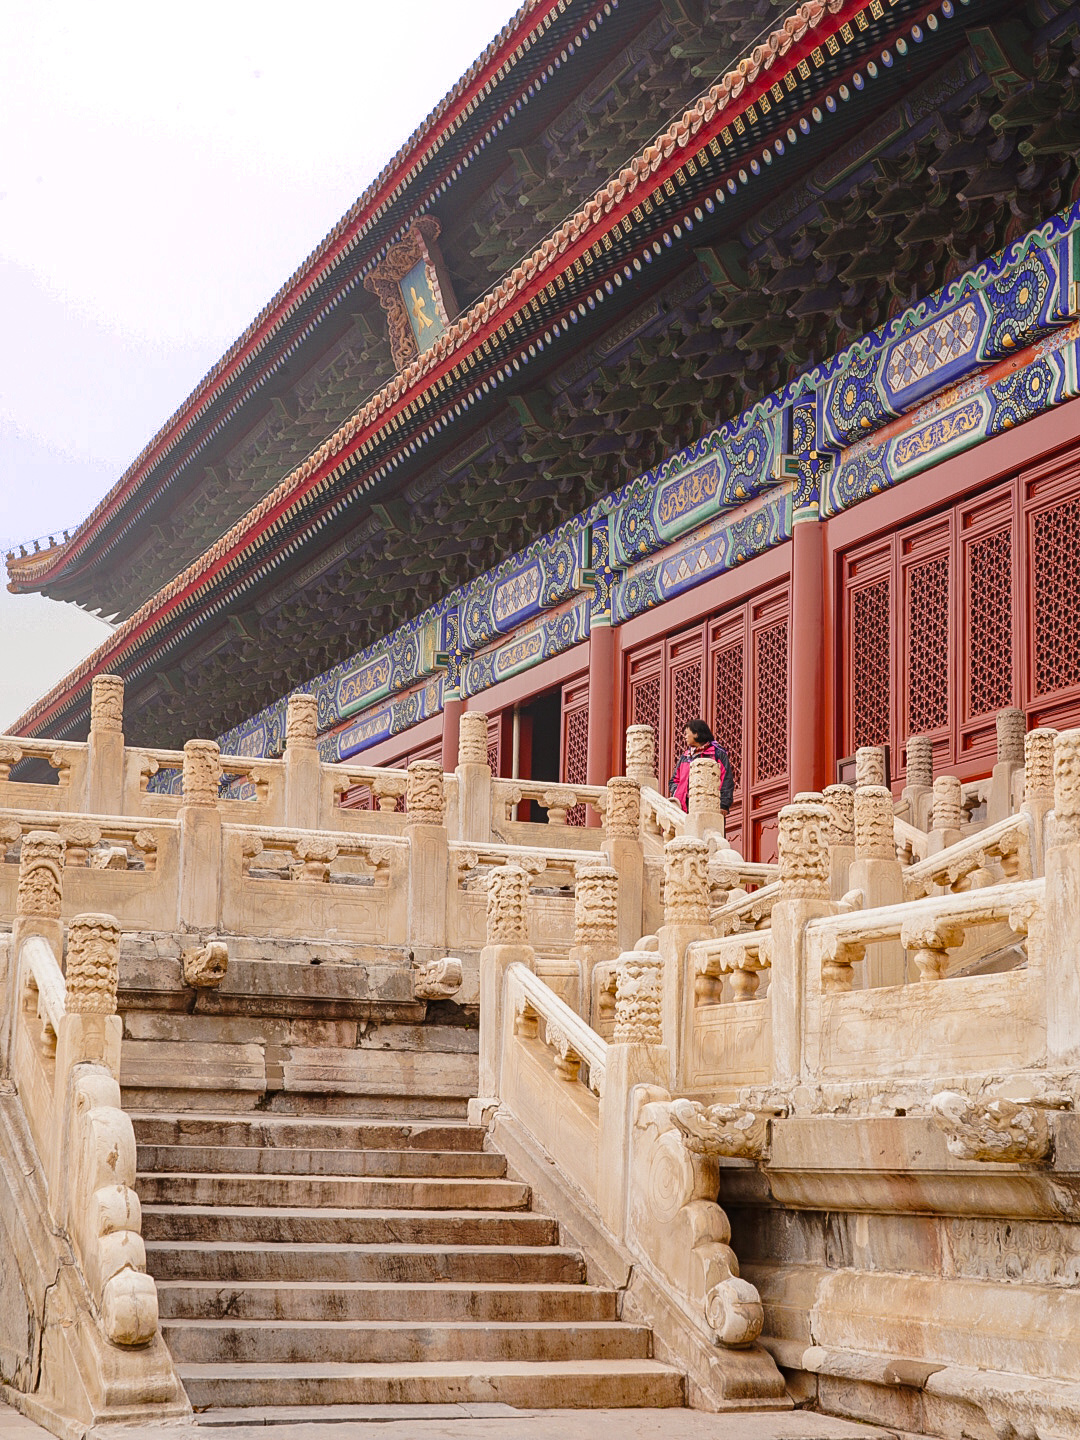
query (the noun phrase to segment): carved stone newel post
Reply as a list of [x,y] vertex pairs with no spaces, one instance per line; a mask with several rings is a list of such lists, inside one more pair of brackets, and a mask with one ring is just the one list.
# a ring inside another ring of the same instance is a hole
[[907,819],[917,828],[925,831],[928,827],[932,802],[933,772],[933,744],[928,736],[909,736],[905,746],[906,768],[906,779],[901,798],[908,803],[909,811]]
[[851,865],[855,858],[855,842],[854,791],[847,785],[838,784],[826,787],[822,797],[829,811],[830,892],[833,899],[838,899],[849,890],[849,873]]
[[778,852],[781,891],[772,911],[771,940],[771,975],[768,996],[772,1023],[774,1079],[779,1083],[793,1083],[801,1072],[801,1022],[803,993],[807,986],[804,938],[805,925],[811,919],[831,913],[829,863],[830,809],[817,799],[807,797],[783,808],[779,817]]
[[631,1175],[631,1094],[635,1086],[663,1084],[669,1074],[670,1058],[662,1042],[663,980],[663,960],[658,950],[641,948],[623,952],[615,963],[615,1014],[613,1039],[608,1048],[603,1093],[600,1100],[600,1140],[602,1151],[598,1168],[598,1197],[602,1215],[612,1232],[619,1237],[624,1234],[627,1214],[627,1198]]
[[56,956],[60,956],[62,949],[61,907],[62,901],[62,881],[65,859],[65,844],[60,835],[52,831],[33,830],[22,837],[12,951],[16,960],[23,940],[30,935],[41,935],[48,941]]
[[987,805],[987,819],[990,824],[996,823],[1014,813],[1014,794],[1025,763],[1025,737],[1026,723],[1024,711],[1013,706],[998,711],[996,717],[997,749],[997,762],[993,769]]
[[318,705],[316,696],[297,692],[288,698],[286,717],[286,741],[284,755],[285,785],[285,823],[291,828],[316,829],[328,818],[320,816],[321,794],[321,764],[317,746],[318,724]]
[[183,930],[209,931],[218,929],[220,910],[222,852],[221,819],[218,800],[222,771],[219,746],[213,740],[189,740],[184,747],[181,808],[179,813],[180,848],[179,922]]
[[[903,870],[897,855],[894,837],[894,809],[892,792],[884,786],[867,786],[856,790],[854,798],[854,819],[856,858],[849,872],[849,888],[862,892],[864,909],[901,903],[903,899]],[[903,948],[897,941],[885,941],[867,947],[865,961],[860,972],[864,983],[871,986],[903,984],[905,975],[905,957]]]
[[928,845],[928,854],[935,854],[957,842],[960,838],[960,828],[962,820],[962,789],[960,780],[954,775],[943,775],[935,778],[933,790],[933,820]]
[[598,856],[578,863],[575,880],[575,934],[569,957],[571,965],[577,965],[579,990],[576,1009],[596,1029],[599,1000],[594,984],[599,967],[607,967],[619,953],[619,876],[615,868],[598,863]]
[[1035,835],[1035,853],[1033,857],[1037,873],[1043,870],[1045,851],[1050,839],[1048,834],[1054,803],[1054,748],[1057,731],[1047,727],[1030,730],[1025,736],[1025,768],[1023,809],[1032,819]]
[[488,716],[480,711],[464,711],[460,718],[457,774],[458,788],[459,838],[467,842],[486,842],[491,838],[493,789],[488,752]]
[[[1045,921],[1042,946],[1046,975],[1047,1033],[1048,1065],[1062,1067],[1080,1065],[1080,966],[1076,963],[1080,948],[1080,730],[1070,729],[1055,736],[1053,766],[1054,812],[1048,828],[1048,844],[1045,857]],[[1029,966],[1033,962],[1029,942]],[[1031,776],[1034,784],[1042,777]]]
[[885,748],[877,746],[864,746],[856,749],[856,789],[868,786],[883,786],[885,782]]
[[529,874],[519,866],[508,865],[492,870],[488,880],[486,920],[486,943],[480,955],[480,1026],[479,1097],[482,1102],[497,1098],[499,1093],[505,998],[505,973],[510,964],[520,962],[535,970],[534,951],[528,940]]
[[674,1089],[678,1086],[691,1038],[693,1022],[693,978],[687,956],[687,945],[710,936],[710,897],[708,871],[708,847],[705,841],[684,835],[670,841],[665,845],[663,892],[664,923],[659,932],[659,946],[663,967],[663,1040],[669,1055],[669,1086]]
[[66,965],[67,1013],[115,1015],[119,972],[119,949],[121,932],[119,922],[108,914],[83,914],[74,918],[69,926]]
[[640,837],[641,799],[639,782],[627,776],[615,776],[608,781],[605,817],[605,836],[601,851],[618,874],[619,897],[618,942],[621,951],[631,948],[643,932],[643,902],[644,860]]
[[[408,932],[419,964],[436,957],[427,953],[428,946],[440,951],[445,950],[448,871],[448,839],[445,827],[445,804],[444,779],[441,760],[415,760],[408,766],[406,798],[406,835],[410,844]],[[400,903],[400,897],[391,896],[391,903]]]
[[652,726],[645,724],[635,724],[627,727],[625,739],[625,760],[627,777],[636,781],[641,786],[659,789],[656,761],[656,736]]
[[703,839],[707,832],[724,833],[724,816],[720,806],[720,768],[716,761],[706,758],[692,760],[690,767],[688,795],[689,814],[687,826],[688,832]]
[[100,674],[93,678],[91,689],[91,717],[88,741],[86,809],[91,814],[120,814],[124,812],[124,743],[123,724],[124,682],[120,675]]

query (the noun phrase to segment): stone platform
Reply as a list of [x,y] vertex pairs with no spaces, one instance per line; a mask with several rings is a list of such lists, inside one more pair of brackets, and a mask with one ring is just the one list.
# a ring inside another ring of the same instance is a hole
[[[286,1407],[262,1408],[254,1415],[238,1409],[205,1412],[196,1423],[179,1426],[152,1426],[94,1431],[95,1440],[183,1440],[314,1440],[458,1440],[598,1440],[926,1440],[910,1433],[804,1412],[722,1415],[684,1410],[626,1409],[610,1410],[518,1410],[504,1405],[342,1406],[320,1411]],[[51,1440],[50,1434],[11,1408],[0,1405],[0,1440]]]

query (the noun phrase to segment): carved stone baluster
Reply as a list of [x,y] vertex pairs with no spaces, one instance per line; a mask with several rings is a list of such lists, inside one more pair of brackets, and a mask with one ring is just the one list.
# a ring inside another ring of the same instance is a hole
[[948,968],[948,950],[962,946],[964,942],[964,930],[961,922],[942,918],[919,919],[904,922],[900,937],[901,943],[911,954],[922,981],[936,981],[945,978]]
[[321,764],[317,745],[318,729],[318,704],[316,695],[301,692],[289,695],[286,713],[286,741],[284,755],[285,823],[292,828],[310,829],[319,828],[322,799]]
[[998,711],[996,717],[997,745],[997,762],[993,768],[987,795],[987,822],[992,825],[1007,818],[1014,813],[1014,793],[1017,780],[1025,761],[1025,716],[1023,711],[1013,706]]
[[180,918],[183,926],[204,932],[218,928],[221,908],[221,817],[218,801],[222,770],[219,745],[211,740],[195,739],[187,742],[184,749],[180,819]]
[[182,791],[182,804],[187,807],[217,807],[222,771],[219,746],[215,741],[195,739],[187,742],[184,748]]
[[853,988],[854,978],[853,965],[864,960],[867,948],[862,942],[850,940],[831,934],[824,943],[821,971],[822,990],[827,993],[837,993],[849,991]]
[[927,736],[910,736],[906,743],[906,764],[908,785],[924,789],[933,789],[933,743]]

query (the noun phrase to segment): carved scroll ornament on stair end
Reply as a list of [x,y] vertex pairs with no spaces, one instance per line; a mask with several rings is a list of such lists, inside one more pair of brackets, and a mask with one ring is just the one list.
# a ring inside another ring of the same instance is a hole
[[716,1344],[729,1348],[745,1348],[756,1342],[763,1324],[763,1308],[756,1288],[740,1278],[737,1259],[731,1247],[728,1217],[716,1200],[719,1165],[708,1140],[694,1139],[702,1148],[689,1148],[672,1112],[675,1105],[688,1123],[717,1133],[725,1128],[722,1123],[714,1127],[655,1087],[641,1086],[635,1092],[635,1119],[631,1144],[630,1239],[634,1249],[665,1282],[664,1288],[693,1323]]
[[125,1347],[141,1347],[153,1340],[159,1326],[155,1280],[145,1272],[145,1252],[141,1234],[141,1207],[135,1191],[136,1145],[130,1118],[121,1110],[119,1083],[100,1066],[87,1066],[79,1072],[73,1084],[71,1122],[71,1163],[68,1170],[68,1224],[79,1251],[86,1280],[99,1305],[105,1334],[111,1343]]

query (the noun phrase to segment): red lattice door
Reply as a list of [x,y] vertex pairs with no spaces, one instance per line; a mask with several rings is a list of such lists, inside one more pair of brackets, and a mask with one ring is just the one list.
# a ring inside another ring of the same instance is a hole
[[703,643],[702,626],[668,640],[666,646],[667,693],[661,727],[662,745],[661,749],[662,767],[659,777],[664,794],[677,760],[684,748],[684,731],[689,721],[696,718],[704,718],[705,710],[703,687]]
[[[560,747],[560,776],[563,783],[570,785],[584,785],[587,781],[588,707],[589,677],[583,677],[563,687],[562,696]],[[582,827],[586,824],[586,806],[581,804],[571,808],[567,814],[567,824]]]
[[789,595],[786,587],[750,604],[748,617],[749,653],[751,662],[749,715],[750,725],[745,757],[749,764],[748,824],[754,857],[765,862],[776,860],[779,809],[788,801],[789,705],[788,684],[789,654]]
[[502,715],[498,714],[488,717],[487,740],[488,764],[494,777],[502,776],[503,738],[504,724]]
[[1011,484],[974,503],[960,507],[958,518],[959,568],[962,597],[959,609],[960,657],[959,677],[960,703],[959,755],[977,752],[992,756],[996,750],[996,712],[1017,702],[1019,667],[1016,661],[1020,651],[1015,490]]
[[952,752],[951,728],[953,654],[952,650],[951,539],[951,518],[947,516],[923,526],[910,527],[898,539],[901,651],[900,682],[903,736],[926,735],[934,742],[936,767],[948,763]]
[[888,744],[892,736],[892,585],[893,555],[891,542],[846,556],[844,570],[843,634],[844,640],[844,746],[847,754],[860,746]]
[[[640,648],[628,655],[626,665],[626,725],[647,724],[652,726],[659,745],[663,709],[664,643],[659,641]],[[663,791],[667,779],[657,771]],[[658,753],[654,753],[654,770],[658,762]],[[624,759],[619,762],[624,767]]]
[[1080,608],[1080,470],[1075,459],[1054,470],[1024,478],[1026,554],[1025,558],[1026,632],[1025,698],[1029,725],[1050,725],[1063,730],[1080,724],[1080,627],[1076,621]]
[[744,721],[748,706],[746,653],[747,645],[747,607],[742,605],[712,623],[710,637],[708,697],[710,708],[707,718],[716,738],[726,751],[732,768],[734,784],[733,802],[726,823],[726,833],[734,847],[740,850],[746,829],[744,776],[745,772],[744,747],[747,728]]

